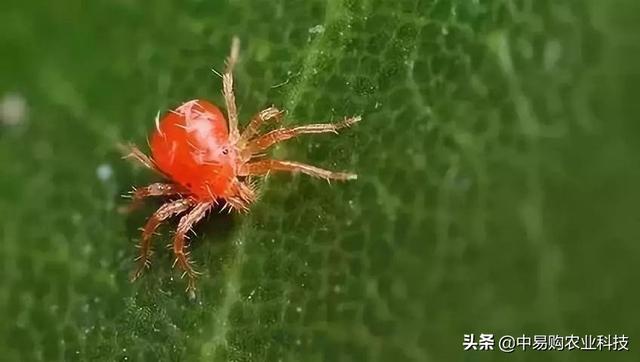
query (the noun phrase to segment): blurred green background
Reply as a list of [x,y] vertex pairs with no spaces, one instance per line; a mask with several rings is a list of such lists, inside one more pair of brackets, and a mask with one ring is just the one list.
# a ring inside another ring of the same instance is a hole
[[[3,361],[105,360],[302,361],[638,361],[639,320],[640,190],[640,101],[640,3],[634,0],[418,0],[130,1],[7,1],[0,12],[0,351]],[[210,70],[222,68],[233,34],[242,39],[241,61],[237,69],[237,96],[242,120],[272,103],[288,110],[284,124],[337,120],[345,115],[363,114],[364,122],[338,136],[308,136],[277,147],[274,156],[360,173],[357,182],[329,184],[303,176],[273,175],[263,184],[261,198],[249,215],[212,215],[198,227],[192,254],[202,275],[196,300],[190,300],[165,248],[175,222],[162,229],[151,270],[137,283],[128,283],[139,228],[160,200],[130,215],[118,214],[122,192],[155,180],[149,172],[122,160],[115,144],[131,140],[144,147],[157,111],[170,109],[186,100],[202,97],[223,105],[220,80]],[[630,352],[462,352],[463,333],[506,334],[624,334],[630,336]]]

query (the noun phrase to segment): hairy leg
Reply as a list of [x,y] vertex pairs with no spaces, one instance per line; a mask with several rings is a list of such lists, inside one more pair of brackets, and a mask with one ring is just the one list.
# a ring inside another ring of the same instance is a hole
[[175,184],[159,183],[154,183],[145,187],[134,189],[131,193],[132,200],[130,204],[124,211],[129,211],[133,210],[138,207],[141,203],[142,199],[147,197],[176,195],[186,191],[179,186]]
[[213,205],[212,201],[207,203],[197,203],[192,210],[181,218],[177,228],[173,243],[173,250],[176,258],[174,265],[177,263],[184,273],[183,276],[187,275],[189,279],[187,290],[192,292],[195,288],[195,278],[198,273],[193,269],[187,254],[184,250],[185,248],[185,241],[186,235],[193,226],[196,223],[205,216],[207,211],[209,211]]
[[148,220],[142,231],[142,238],[139,245],[140,253],[136,260],[138,261],[138,265],[131,279],[133,282],[141,276],[143,271],[149,264],[151,238],[160,223],[172,216],[177,215],[187,210],[193,203],[187,199],[180,199],[162,205]]
[[339,129],[348,127],[356,123],[362,119],[358,116],[356,117],[347,118],[340,122],[329,124],[314,124],[308,125],[285,129],[277,129],[257,138],[249,143],[242,152],[243,156],[249,156],[259,152],[265,150],[275,144],[298,136],[303,134],[336,133]]
[[222,209],[228,208],[229,212],[233,209],[237,210],[239,212],[247,212],[251,204],[255,202],[256,198],[256,186],[249,180],[240,181],[236,178],[232,185],[228,188],[228,194],[224,198],[226,202]]
[[131,143],[124,145],[120,145],[118,146],[125,155],[121,158],[126,159],[131,158],[137,161],[146,167],[154,171],[158,172],[162,174],[162,172],[158,170],[153,160],[149,157],[143,152],[135,145]]
[[272,106],[261,111],[255,115],[247,126],[243,131],[238,142],[239,147],[244,147],[244,144],[256,135],[259,129],[263,124],[265,122],[272,119],[278,119],[282,116],[283,112],[276,108]]
[[235,96],[233,90],[233,70],[239,55],[239,39],[235,36],[232,40],[231,51],[226,63],[226,67],[223,76],[223,93],[225,100],[228,116],[230,139],[232,143],[236,142],[239,138],[237,110],[235,100]]
[[244,164],[239,171],[239,176],[244,176],[263,175],[273,171],[300,172],[315,177],[317,177],[329,180],[333,179],[338,180],[353,180],[358,178],[356,174],[340,172],[335,172],[323,169],[313,166],[297,162],[266,159],[259,161]]

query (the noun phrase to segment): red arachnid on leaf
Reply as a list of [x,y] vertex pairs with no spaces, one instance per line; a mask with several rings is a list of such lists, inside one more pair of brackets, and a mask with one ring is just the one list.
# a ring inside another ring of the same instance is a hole
[[132,193],[132,206],[149,196],[164,196],[170,198],[148,220],[142,231],[137,267],[132,276],[132,281],[140,277],[150,262],[151,238],[160,223],[171,217],[182,215],[173,240],[172,247],[177,265],[189,279],[187,290],[193,292],[197,275],[185,249],[186,233],[220,202],[223,207],[243,212],[247,211],[256,198],[254,186],[247,179],[252,176],[261,176],[273,171],[299,172],[319,178],[341,180],[357,179],[356,174],[330,171],[298,162],[269,159],[263,153],[276,143],[304,134],[331,133],[360,121],[360,117],[349,117],[338,123],[313,124],[289,128],[281,128],[262,134],[259,129],[267,122],[279,119],[283,112],[272,106],[257,113],[241,133],[238,129],[238,119],[233,88],[232,71],[238,58],[239,40],[234,38],[223,76],[223,93],[227,110],[228,124],[219,108],[204,100],[192,100],[184,103],[161,118],[157,117],[154,131],[150,139],[151,158],[133,145],[129,145],[127,157],[131,157],[161,175],[166,181],[135,189]]

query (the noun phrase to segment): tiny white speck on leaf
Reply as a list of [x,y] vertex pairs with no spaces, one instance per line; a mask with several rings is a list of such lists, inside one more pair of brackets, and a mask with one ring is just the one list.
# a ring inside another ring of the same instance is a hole
[[325,30],[324,26],[322,25],[316,25],[316,26],[309,28],[308,32],[312,34],[320,34],[324,32]]
[[112,167],[108,164],[102,164],[98,166],[96,170],[96,174],[99,180],[103,182],[108,181],[113,175],[113,171]]
[[11,126],[23,123],[26,119],[28,111],[27,103],[24,97],[16,93],[6,93],[0,100],[0,123]]
[[256,290],[254,288],[250,293],[248,297],[247,298],[249,301],[252,300],[254,293],[255,295]]

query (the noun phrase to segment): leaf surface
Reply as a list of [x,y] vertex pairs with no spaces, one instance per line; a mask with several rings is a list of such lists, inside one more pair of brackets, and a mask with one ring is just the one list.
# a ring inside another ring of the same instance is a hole
[[[8,124],[4,108],[0,125],[0,316],[0,353],[9,360],[404,361],[495,360],[496,354],[462,350],[463,334],[625,334],[640,338],[637,322],[638,292],[633,287],[638,270],[639,239],[638,86],[637,5],[632,1],[524,1],[236,0],[221,4],[212,1],[104,2],[10,3],[0,16],[0,40],[7,55],[0,59],[0,96],[13,92],[25,100],[29,111],[23,124]],[[157,111],[170,109],[191,98],[206,98],[223,105],[220,80],[210,69],[222,70],[232,34],[242,38],[241,60],[236,73],[237,97],[242,121],[272,103],[287,110],[284,125],[336,120],[361,113],[364,121],[338,135],[300,137],[274,149],[274,157],[359,173],[357,182],[329,184],[300,175],[273,174],[262,184],[260,200],[248,215],[213,215],[197,227],[191,250],[201,276],[196,300],[190,300],[165,248],[175,223],[167,225],[156,239],[153,266],[135,285],[128,282],[140,227],[159,202],[129,216],[117,213],[121,194],[155,179],[146,171],[121,160],[115,145],[130,140],[144,146]],[[598,359],[601,354],[538,352],[547,360]],[[516,352],[521,360],[539,360],[540,355]]]

